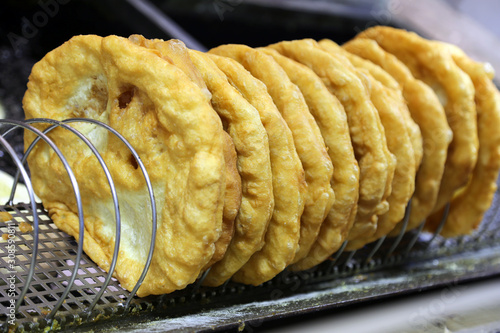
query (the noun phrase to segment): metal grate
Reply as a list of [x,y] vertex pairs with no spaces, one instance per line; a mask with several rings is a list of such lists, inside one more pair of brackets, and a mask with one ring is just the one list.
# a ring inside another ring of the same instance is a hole
[[[468,266],[458,274],[447,265],[436,275],[444,277],[431,283],[435,284],[500,274],[500,217],[498,212],[500,205],[500,196],[497,190],[492,207],[485,216],[482,225],[472,235],[449,239],[417,229],[394,238],[383,238],[357,251],[345,252],[341,249],[326,262],[308,271],[293,273],[286,270],[274,279],[258,287],[246,286],[230,282],[218,288],[202,287],[200,283],[203,277],[183,290],[166,295],[138,298],[121,287],[118,282],[89,259],[72,237],[58,230],[40,204],[30,203],[14,204],[10,202],[0,207],[0,212],[8,212],[12,217],[12,221],[0,224],[0,311],[0,329],[14,331],[72,330],[88,326],[103,328],[132,320],[136,323],[159,316],[177,318],[237,305],[283,299],[292,295],[308,295],[338,281],[347,284],[342,288],[352,290],[349,294],[340,293],[334,288],[327,294],[329,298],[311,299],[307,302],[298,301],[288,306],[284,313],[304,311],[322,306],[339,306],[365,300],[367,296],[355,292],[357,279],[371,279],[374,283],[363,293],[371,298],[429,287],[429,279],[421,279],[417,269],[406,275],[412,284],[395,284],[390,291],[380,277],[387,277],[388,272],[402,266],[414,265],[426,267],[427,263],[437,260],[465,260]],[[261,309],[243,317],[235,316],[212,322],[214,329],[237,325],[238,321],[277,316],[276,309],[263,312],[266,306],[262,305]],[[24,156],[20,158],[12,156],[30,192],[30,184],[27,170],[23,170]],[[3,137],[5,133],[0,136],[0,143],[12,155],[16,155]],[[6,121],[10,127],[29,126],[25,123]],[[37,120],[59,126],[67,126],[62,123],[46,120]],[[9,326],[9,321],[16,323]]]
[[[49,314],[56,305],[63,292],[68,286],[68,280],[74,270],[77,245],[74,238],[58,230],[43,210],[42,206],[38,204],[39,229],[38,256],[34,271],[35,271],[27,293],[16,317],[18,324],[30,323],[36,318],[43,317]],[[0,227],[0,232],[7,235],[11,233],[15,235],[12,241],[15,257],[13,261],[9,261],[7,242],[3,242],[0,248],[0,304],[5,308],[1,311],[3,315],[2,321],[6,320],[6,315],[10,300],[9,291],[11,282],[10,278],[15,275],[15,295],[20,295],[30,268],[30,262],[33,252],[33,241],[32,232],[21,231],[20,224],[24,222],[32,226],[33,218],[30,205],[20,204],[13,206],[1,206],[0,211],[10,212],[14,220]],[[89,307],[105,280],[107,273],[95,265],[85,254],[81,259],[76,278],[70,292],[58,311],[58,316],[74,315]],[[119,285],[114,278],[98,302],[99,306],[121,303],[129,295]]]

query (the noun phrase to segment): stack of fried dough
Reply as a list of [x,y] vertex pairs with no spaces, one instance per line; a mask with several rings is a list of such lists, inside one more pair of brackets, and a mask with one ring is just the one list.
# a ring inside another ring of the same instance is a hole
[[[468,234],[478,226],[494,195],[500,164],[500,95],[493,83],[492,66],[474,61],[455,46],[422,38],[412,32],[381,26],[368,29],[340,47],[331,40],[314,41],[310,39],[285,41],[256,49],[243,45],[222,45],[204,53],[188,49],[181,41],[149,39],[136,35],[125,37],[76,36],[51,52],[33,67],[23,103],[27,118],[92,118],[108,124],[126,137],[141,158],[153,187],[157,212],[156,240],[151,265],[137,295],[161,294],[184,288],[205,273],[203,284],[217,287],[229,280],[258,286],[286,269],[294,271],[309,269],[330,258],[347,241],[346,250],[355,250],[381,238],[395,236],[425,223],[425,230],[436,231],[446,208],[449,216],[440,233],[446,237]],[[146,263],[151,237],[151,205],[141,167],[122,142],[103,128],[91,123],[74,123],[74,127],[88,137],[101,154],[113,178],[120,205],[121,233],[118,261],[113,273],[125,289],[132,290]],[[100,267],[109,271],[117,235],[113,202],[105,172],[84,142],[60,127],[49,134],[62,151],[78,181],[83,204],[85,227],[84,250]],[[71,183],[64,166],[47,144],[38,143],[28,158],[34,188],[57,227],[78,239],[79,228],[76,201]],[[25,136],[26,146],[35,139],[29,131]],[[406,227],[402,231],[404,214],[410,214]]]

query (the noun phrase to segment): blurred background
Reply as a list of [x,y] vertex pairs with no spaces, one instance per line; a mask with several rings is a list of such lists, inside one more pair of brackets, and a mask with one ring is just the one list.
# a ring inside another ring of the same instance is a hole
[[[23,119],[22,100],[31,67],[48,52],[78,34],[118,35],[126,37],[132,34],[141,34],[148,38],[177,38],[183,40],[189,48],[205,50],[224,43],[240,43],[252,46],[261,46],[284,40],[307,38],[319,39],[329,38],[340,44],[355,36],[359,32],[373,25],[388,25],[412,30],[428,38],[438,39],[456,44],[477,60],[490,62],[498,73],[500,69],[500,26],[498,18],[500,11],[500,0],[423,0],[417,1],[395,0],[270,0],[44,0],[1,0],[0,5],[0,118]],[[388,331],[387,327],[375,328],[398,317],[397,310],[402,311],[418,306],[424,307],[440,296],[426,294],[423,299],[406,298],[398,303],[379,302],[375,304],[368,304],[360,310],[346,309],[332,317],[322,313],[286,322],[297,326],[298,331],[311,330],[330,331],[334,324],[352,331]],[[500,295],[491,288],[494,284],[498,285],[498,279],[482,285],[478,284],[469,287],[462,300],[460,298],[439,315],[443,317],[471,313],[470,308],[476,308],[487,299],[491,301],[482,313],[498,313]],[[0,149],[0,172],[15,173],[15,167]],[[264,325],[253,330],[278,330],[284,327],[289,333],[291,327],[281,320],[278,324]],[[22,152],[22,134],[7,139],[18,151]],[[427,332],[436,331],[444,332],[430,320]],[[408,313],[401,312],[399,317],[402,321]],[[406,329],[403,324],[397,331],[402,332]],[[347,326],[341,326],[349,317]],[[366,315],[376,313],[377,317]],[[492,319],[485,316],[484,321]]]

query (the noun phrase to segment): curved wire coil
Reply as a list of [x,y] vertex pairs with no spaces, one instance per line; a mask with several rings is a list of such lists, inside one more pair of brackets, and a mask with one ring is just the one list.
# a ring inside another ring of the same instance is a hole
[[[62,121],[58,121],[50,119],[33,119],[25,121],[5,120],[0,120],[0,128],[9,127],[0,136],[0,147],[4,147],[6,151],[17,167],[17,171],[8,201],[4,207],[14,207],[14,199],[20,179],[24,183],[29,195],[31,212],[33,216],[33,241],[29,269],[26,275],[18,278],[24,285],[15,303],[14,312],[18,312],[28,292],[39,263],[36,259],[45,259],[38,255],[40,232],[39,213],[40,209],[35,200],[35,195],[28,171],[25,166],[27,158],[40,139],[50,146],[54,151],[62,163],[70,179],[77,205],[79,221],[79,236],[73,268],[63,292],[59,297],[55,305],[46,314],[44,318],[48,325],[52,323],[65,300],[72,291],[79,271],[83,254],[84,226],[82,200],[76,178],[61,151],[47,135],[56,128],[61,128],[72,133],[87,146],[98,161],[107,179],[113,200],[116,236],[112,260],[105,279],[94,294],[86,309],[81,309],[82,313],[90,314],[104,297],[112,280],[112,276],[117,263],[121,236],[121,226],[120,205],[112,177],[110,172],[99,152],[89,139],[70,125],[72,123],[90,123],[100,127],[111,133],[121,140],[136,160],[147,185],[152,215],[151,224],[152,234],[147,259],[141,275],[135,286],[122,303],[122,313],[126,313],[138,289],[146,276],[152,259],[156,237],[157,219],[156,205],[152,185],[145,167],[140,157],[128,141],[119,133],[108,125],[92,119],[76,118]],[[368,246],[368,252],[363,249],[345,252],[347,241],[343,243],[340,249],[325,263],[305,272],[297,272],[298,276],[305,277],[316,272],[320,275],[331,276],[350,274],[357,271],[369,270],[375,267],[394,265],[401,262],[410,255],[414,246],[421,236],[425,221],[415,230],[410,233],[406,230],[410,213],[411,201],[407,206],[400,233],[394,238],[383,237]],[[36,139],[27,147],[22,157],[18,157],[14,149],[5,138],[10,133],[18,129],[30,131],[36,135]],[[448,203],[436,232],[428,236],[423,251],[427,248],[436,240],[446,221],[449,209]],[[193,298],[200,288],[208,271],[205,271],[193,285],[190,291]],[[291,272],[286,271],[281,275],[284,281],[291,279]],[[43,131],[36,129],[35,124],[42,124],[48,127]],[[353,259],[357,256],[362,256],[362,260],[353,265]],[[229,280],[220,289],[223,294],[229,285]],[[4,325],[5,330],[8,331],[9,325]]]
[[[120,139],[126,146],[134,157],[146,181],[152,212],[152,235],[147,260],[139,279],[123,306],[128,308],[132,299],[145,278],[152,259],[156,237],[157,216],[156,211],[156,205],[152,186],[146,169],[138,154],[124,137],[110,126],[96,120],[80,118],[73,118],[61,122],[53,119],[31,119],[23,122],[12,120],[0,120],[0,124],[13,126],[0,136],[0,143],[7,151],[16,164],[18,170],[15,176],[13,186],[6,206],[12,206],[18,183],[21,175],[29,194],[33,218],[34,241],[30,267],[27,276],[24,280],[24,286],[16,302],[14,311],[17,312],[27,293],[34,275],[39,244],[39,221],[33,187],[24,164],[37,143],[42,140],[50,146],[61,161],[70,179],[77,204],[77,209],[79,220],[79,239],[74,268],[66,288],[57,303],[46,317],[49,321],[52,320],[66,298],[74,284],[83,252],[84,234],[84,224],[82,202],[77,181],[71,168],[60,150],[46,134],[54,129],[60,127],[70,131],[86,144],[98,160],[104,172],[108,182],[113,200],[115,215],[115,227],[116,235],[113,256],[108,275],[87,311],[92,311],[109,284],[117,262],[121,235],[121,224],[119,204],[115,186],[109,170],[100,154],[93,144],[84,135],[73,128],[67,123],[87,122],[102,127]],[[28,146],[21,161],[13,148],[4,137],[17,128],[21,128],[37,135],[36,139]],[[42,132],[31,124],[47,124],[51,125]]]

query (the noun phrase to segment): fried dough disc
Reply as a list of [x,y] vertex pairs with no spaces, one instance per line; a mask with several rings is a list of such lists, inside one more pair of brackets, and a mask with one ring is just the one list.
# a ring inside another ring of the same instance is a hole
[[[463,51],[451,45],[443,44],[451,53],[456,64],[466,73],[470,76],[475,88],[475,99],[478,121],[479,147],[478,160],[468,185],[455,196],[451,202],[449,213],[441,234],[446,237],[452,237],[471,233],[480,223],[485,212],[490,206],[497,187],[497,181],[500,165],[500,94],[492,81],[494,73],[492,68],[487,64],[478,63],[469,58]],[[434,231],[443,214],[439,212],[429,218],[430,225],[425,227]]]
[[272,176],[268,138],[257,111],[251,104],[247,102],[235,88],[230,85],[224,73],[220,71],[210,58],[201,52],[190,50],[189,54],[193,62],[201,74],[212,95],[212,105],[220,116],[227,131],[231,136],[236,148],[238,159],[238,167],[242,182],[242,202],[235,223],[236,227],[234,235],[224,257],[212,266],[206,278],[206,284],[221,284],[228,279],[258,253],[265,245],[265,237],[274,207]]
[[[303,198],[306,188],[304,171],[294,145],[292,134],[267,91],[267,87],[260,81],[254,77],[239,63],[232,59],[212,54],[208,54],[217,65],[226,75],[230,83],[259,111],[262,122],[268,134],[271,160],[271,167],[273,174],[273,191],[275,199],[275,207],[266,238],[267,247],[263,250],[267,251],[266,258],[273,260],[274,247],[279,246],[276,241],[286,245],[286,235],[290,233],[286,228],[298,224],[304,208],[304,202]],[[269,262],[270,265],[283,265],[283,259],[278,263]],[[285,228],[285,237],[280,234],[280,228]],[[299,247],[301,239],[302,234],[299,239]],[[291,261],[288,257],[286,261]]]
[[[328,214],[331,210],[335,200],[335,194],[333,190],[333,174],[331,175],[329,187],[324,185],[325,178],[308,178],[308,188],[312,193],[317,192],[318,194],[309,197],[312,201],[306,203],[306,213],[310,212],[309,205],[325,204],[315,211],[316,216],[311,216],[303,215],[300,232],[299,247],[292,263],[299,261],[307,255],[316,239],[320,230],[321,225]],[[312,113],[310,109],[311,99],[310,95],[314,87],[307,86],[307,83],[301,84],[303,82],[296,83],[290,76],[290,71],[284,68],[275,57],[275,56],[287,59],[272,49],[259,48],[258,50],[270,55],[280,66],[285,72],[293,84],[297,86],[303,96],[309,111]],[[307,94],[309,98],[309,104],[308,100],[304,94]],[[324,196],[318,200],[316,196]],[[333,169],[333,164],[330,158],[330,162]],[[319,130],[319,126],[316,122],[315,124]],[[320,129],[320,136],[323,137]],[[318,103],[321,101],[315,101]]]
[[[234,232],[234,222],[240,207],[242,198],[241,185],[241,178],[238,172],[237,165],[237,158],[235,148],[231,138],[227,133],[224,133],[224,156],[226,168],[226,172],[225,176],[226,182],[223,213],[223,221],[220,236],[215,245],[215,252],[207,266],[208,268],[223,257],[228,247]],[[201,88],[208,98],[211,98],[211,94],[201,76],[189,57],[188,50],[182,41],[173,39],[166,41],[158,39],[147,39],[140,35],[130,35],[129,40],[135,44],[151,49],[157,50],[165,60],[173,64],[180,69],[197,85]]]
[[[333,173],[333,167],[319,129],[310,113],[299,88],[293,84],[283,70],[272,57],[262,52],[243,45],[224,45],[211,50],[210,52],[232,58],[239,62],[255,77],[263,82],[267,87],[268,92],[292,132],[296,150],[304,168],[307,187],[304,200],[305,204],[303,213],[300,222],[300,229],[309,228],[306,226],[321,224],[330,209],[334,199],[334,194],[330,184]],[[244,283],[245,276],[249,273],[242,271],[235,277]]]
[[[147,276],[138,291],[139,296],[167,293],[184,287],[195,280],[214,253],[214,245],[221,229],[224,192],[224,179],[223,132],[220,120],[209,104],[206,96],[181,70],[160,58],[157,52],[140,47],[121,37],[77,36],[49,53],[34,66],[23,102],[27,118],[47,117],[59,120],[83,116],[106,122],[125,136],[136,150],[147,168],[154,189],[158,213],[158,222],[154,254]],[[144,178],[134,159],[121,141],[102,128],[88,123],[74,126],[90,138],[101,152],[113,177],[120,202],[122,228],[121,233],[120,252],[114,274],[125,289],[132,290],[146,263],[151,235],[151,212]],[[112,258],[115,236],[114,206],[105,176],[98,162],[83,142],[67,131],[57,130],[50,134],[58,147],[62,150],[78,180],[85,216],[84,251],[103,269],[108,269]],[[65,169],[47,145],[38,144],[30,155],[29,161],[34,187],[56,225],[62,230],[77,238],[79,229],[75,198]],[[27,132],[25,140],[28,144],[34,137]]]
[[[389,150],[394,154],[396,161],[394,176],[392,182],[392,191],[388,198],[389,210],[379,217],[376,231],[372,236],[361,237],[349,242],[347,250],[357,249],[388,234],[404,216],[406,207],[414,191],[416,168],[416,161],[413,146],[403,114],[406,106],[404,101],[400,100],[399,90],[390,89],[382,84],[371,75],[372,72],[393,86],[389,78],[385,77],[382,69],[373,64],[367,65],[367,61],[358,58],[356,67],[369,81],[370,97],[379,114],[384,129]],[[351,55],[349,59],[345,51],[332,42],[323,42],[319,43],[327,52],[335,53],[339,58],[344,57],[343,61],[351,63],[355,56]]]
[[376,231],[377,213],[381,214],[387,210],[387,202],[383,200],[386,193],[387,180],[390,176],[388,170],[388,151],[383,128],[376,110],[370,100],[365,87],[358,76],[331,55],[319,48],[316,42],[312,40],[299,40],[288,42],[282,42],[268,46],[284,55],[308,66],[321,78],[327,87],[339,100],[343,104],[347,117],[353,147],[360,169],[359,197],[357,217],[347,239],[351,240],[363,235],[372,234]]
[[404,217],[406,207],[414,191],[415,178],[416,172],[415,157],[411,140],[406,125],[404,118],[400,109],[403,106],[397,98],[397,94],[377,81],[367,73],[364,74],[369,77],[371,84],[371,99],[378,111],[380,118],[385,130],[388,147],[391,152],[395,155],[397,162],[392,183],[392,190],[390,196],[388,197],[389,209],[385,214],[379,216],[376,233],[369,237],[362,237],[350,242],[347,249],[357,249],[388,234]]
[[455,192],[467,184],[477,160],[478,148],[477,121],[474,100],[474,87],[469,77],[456,65],[448,52],[444,52],[435,42],[423,39],[414,33],[403,30],[379,26],[367,30],[361,33],[358,37],[373,39],[385,50],[394,55],[406,65],[415,77],[425,82],[435,91],[444,107],[449,125],[453,132],[453,139],[450,144],[444,172],[436,204],[432,212],[439,211],[447,202],[451,200]]
[[324,39],[318,42],[321,47],[327,51],[334,53],[337,52],[344,56],[357,68],[364,69],[370,73],[373,78],[391,90],[390,94],[394,98],[398,108],[404,118],[407,129],[411,140],[414,153],[415,163],[418,169],[423,157],[423,147],[421,131],[419,127],[412,118],[402,94],[402,88],[394,78],[379,66],[371,62],[349,52],[330,40]]
[[[419,126],[421,131],[423,143],[423,157],[416,178],[415,191],[412,198],[410,218],[406,229],[410,230],[420,225],[431,212],[436,202],[447,156],[448,147],[453,135],[446,119],[445,112],[436,95],[431,88],[421,81],[414,78],[409,69],[394,56],[386,52],[374,40],[358,38],[350,41],[343,45],[346,50],[378,65],[393,77],[400,85],[412,117]],[[390,235],[394,236],[401,231],[402,224],[399,224]]]
[[326,50],[330,52],[336,52],[344,56],[357,68],[367,71],[370,79],[372,88],[371,99],[378,111],[385,130],[389,150],[396,156],[397,162],[391,195],[388,199],[389,205],[389,211],[380,217],[377,226],[377,230],[373,236],[349,243],[349,248],[359,248],[363,245],[386,235],[403,219],[406,207],[414,191],[416,172],[421,161],[423,152],[422,139],[420,129],[411,118],[408,108],[401,92],[399,84],[390,75],[377,65],[348,52],[332,41],[323,40],[318,43]]
[[299,87],[323,137],[333,164],[334,170],[331,184],[335,194],[335,201],[332,208],[321,225],[316,240],[309,246],[309,250],[303,255],[297,254],[294,265],[290,266],[290,270],[302,270],[310,268],[324,261],[340,248],[354,222],[359,192],[359,168],[354,155],[345,113],[343,107],[336,97],[331,94],[318,76],[308,67],[281,55],[273,49],[262,49],[266,53],[271,55],[285,71],[292,82]]

